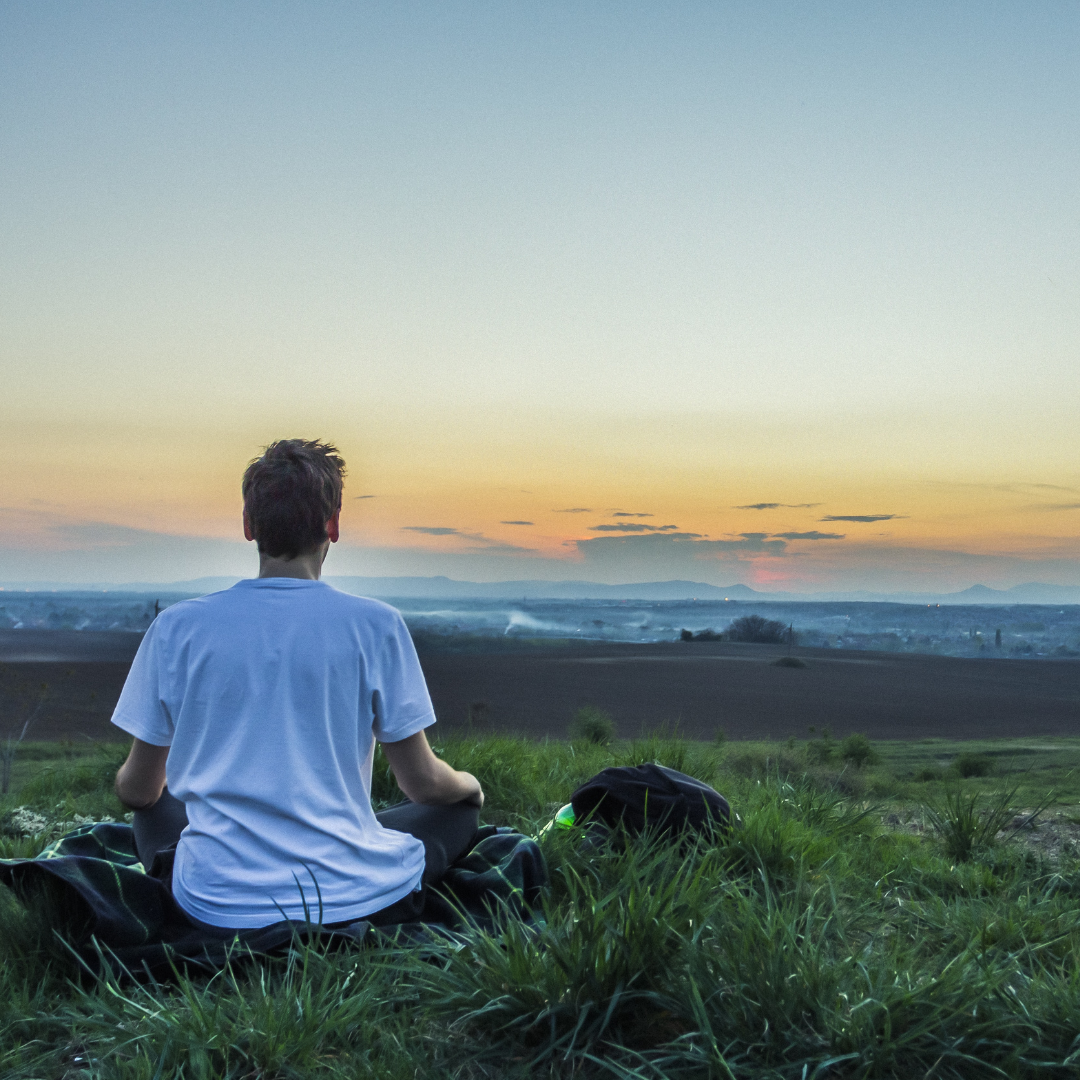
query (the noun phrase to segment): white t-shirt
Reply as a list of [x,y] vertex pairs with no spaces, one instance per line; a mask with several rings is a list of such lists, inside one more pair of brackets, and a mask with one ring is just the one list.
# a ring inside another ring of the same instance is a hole
[[303,920],[305,901],[311,917],[325,922],[359,920],[418,889],[424,866],[424,845],[408,834],[383,828],[375,819],[370,799],[374,741],[398,742],[436,722],[415,649],[401,615],[386,604],[341,593],[323,582],[286,578],[243,580],[231,589],[172,605],[159,615],[142,640],[111,722],[146,743],[171,747],[167,761],[168,791],[184,802],[189,822],[178,844],[171,884],[181,908],[207,924],[228,927],[260,927],[286,918]]

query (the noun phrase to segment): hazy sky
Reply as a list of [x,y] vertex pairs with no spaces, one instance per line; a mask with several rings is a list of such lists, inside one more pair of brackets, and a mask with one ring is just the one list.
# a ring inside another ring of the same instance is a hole
[[294,434],[336,440],[350,465],[343,538],[327,567],[337,573],[744,582],[760,588],[947,588],[1038,580],[1080,584],[1080,191],[1080,7],[1075,3],[300,3],[4,3],[0,4],[0,451],[0,580],[165,580],[253,569],[239,533],[239,473],[265,442]]

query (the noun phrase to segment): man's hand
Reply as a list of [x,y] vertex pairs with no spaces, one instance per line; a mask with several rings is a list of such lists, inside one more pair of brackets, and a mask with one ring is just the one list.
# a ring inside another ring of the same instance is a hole
[[116,795],[124,805],[133,810],[145,809],[157,802],[166,785],[166,764],[169,748],[146,743],[136,738],[127,758],[116,775],[115,786]]
[[479,807],[483,807],[484,795],[479,781],[470,773],[456,770],[435,756],[427,741],[425,732],[421,731],[399,742],[381,744],[399,787],[411,802],[426,805],[450,805],[465,801]]

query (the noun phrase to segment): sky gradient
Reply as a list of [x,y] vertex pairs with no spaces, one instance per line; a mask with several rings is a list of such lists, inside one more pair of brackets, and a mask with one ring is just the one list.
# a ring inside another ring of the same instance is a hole
[[0,368],[3,374],[0,581],[150,581],[253,571],[239,532],[239,473],[265,442],[294,435],[335,440],[349,464],[342,537],[327,572],[635,581],[675,577],[768,589],[932,589],[1042,581],[1080,585],[1080,220],[1080,10],[1074,3],[920,4],[10,3],[0,6]]

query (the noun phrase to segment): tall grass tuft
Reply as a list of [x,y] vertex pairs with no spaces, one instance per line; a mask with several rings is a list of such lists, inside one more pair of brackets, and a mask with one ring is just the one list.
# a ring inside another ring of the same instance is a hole
[[495,936],[476,938],[467,949],[449,952],[443,965],[420,975],[422,998],[463,1039],[469,1055],[481,1061],[499,1062],[515,1056],[528,1069],[558,1066],[570,1074],[590,1057],[624,1046],[652,1049],[689,1030],[693,1018],[673,1012],[672,990],[722,902],[715,885],[720,853],[699,842],[682,851],[661,837],[646,837],[582,862],[571,857],[558,868],[554,896],[545,913],[546,925],[542,936],[509,919]]
[[[1015,802],[1018,787],[1005,788],[995,794],[985,796],[978,792],[969,793],[959,786],[955,786],[939,798],[925,801],[923,807],[928,822],[943,843],[947,856],[957,862],[968,861],[976,851],[989,848],[1003,830],[1015,836],[1015,829],[1007,829],[1019,812]],[[1054,799],[1051,792],[1042,804],[1024,817],[1030,821]]]
[[297,945],[283,960],[245,958],[239,951],[226,968],[210,979],[178,977],[175,986],[141,985],[106,974],[92,987],[78,990],[68,1012],[82,1032],[84,1061],[96,1063],[98,1074],[119,1077],[305,1077],[313,1075],[366,1075],[412,1077],[415,1067],[408,1046],[411,1038],[398,1005],[414,996],[389,969],[394,955],[329,954],[316,943]]

